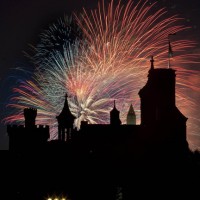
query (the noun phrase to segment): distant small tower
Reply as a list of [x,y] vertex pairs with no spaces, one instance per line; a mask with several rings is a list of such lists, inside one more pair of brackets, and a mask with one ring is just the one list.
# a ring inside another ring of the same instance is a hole
[[135,112],[131,103],[127,116],[127,125],[136,125],[136,117]]
[[65,141],[70,139],[73,128],[74,121],[76,118],[71,112],[69,108],[67,97],[68,97],[66,93],[64,106],[60,114],[56,117],[58,121],[58,140]]
[[110,112],[110,124],[113,125],[120,125],[121,123],[121,121],[119,116],[120,112],[116,109],[115,100],[114,102],[114,107]]
[[24,111],[25,125],[26,129],[27,128],[35,127],[35,121],[37,114],[37,109],[31,108],[25,108]]

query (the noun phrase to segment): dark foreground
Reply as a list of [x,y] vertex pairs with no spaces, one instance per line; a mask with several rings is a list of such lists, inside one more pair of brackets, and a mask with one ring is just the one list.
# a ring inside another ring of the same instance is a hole
[[172,154],[156,156],[149,155],[145,158],[123,158],[103,156],[91,152],[87,155],[82,152],[78,154],[60,153],[62,151],[51,151],[23,154],[15,154],[8,151],[1,151],[1,189],[0,199],[7,200],[43,200],[49,197],[62,196],[72,200],[81,200],[85,199],[90,200],[117,200],[121,199],[125,200],[134,199],[167,199],[181,198],[192,199],[199,199],[200,195],[200,156],[199,152],[189,152],[186,156]]

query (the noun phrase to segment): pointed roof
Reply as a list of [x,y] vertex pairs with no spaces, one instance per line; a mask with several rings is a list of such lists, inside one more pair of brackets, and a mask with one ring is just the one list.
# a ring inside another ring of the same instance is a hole
[[68,95],[66,93],[65,98],[64,106],[61,112],[57,117],[58,120],[66,120],[64,121],[68,120],[66,121],[73,120],[76,118],[71,112],[69,108],[68,102],[67,97],[68,99]]
[[112,110],[109,112],[114,113],[119,113],[118,109],[117,111],[115,100],[114,101],[114,106]]
[[135,112],[133,107],[131,103],[128,113],[128,115],[135,115]]

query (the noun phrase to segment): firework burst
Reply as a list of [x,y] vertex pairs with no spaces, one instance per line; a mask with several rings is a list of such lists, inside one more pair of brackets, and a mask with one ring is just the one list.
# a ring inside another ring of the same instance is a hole
[[51,57],[53,53],[57,51],[61,54],[63,53],[65,47],[69,45],[74,45],[76,42],[81,40],[82,36],[81,30],[80,29],[75,22],[72,16],[69,17],[65,14],[63,18],[59,18],[56,22],[49,26],[49,28],[45,30],[39,35],[39,39],[40,41],[36,46],[30,45],[30,51],[29,53],[25,52],[25,54],[35,65],[39,66],[43,66]]
[[[33,76],[34,82],[28,81],[23,82],[19,87],[14,89],[16,95],[12,100],[10,106],[15,108],[14,114],[4,119],[8,122],[22,121],[22,108],[29,106],[34,106],[39,110],[38,123],[48,124],[51,125],[51,138],[55,138],[57,134],[57,125],[55,116],[61,111],[64,99],[65,92],[68,92],[70,109],[76,117],[76,126],[79,127],[82,120],[86,120],[90,123],[109,123],[109,114],[113,100],[116,100],[118,109],[121,111],[121,118],[124,124],[130,103],[133,103],[137,116],[137,123],[140,123],[140,116],[138,92],[145,84],[149,66],[150,55],[154,55],[156,67],[167,67],[168,43],[168,34],[182,31],[188,28],[181,25],[181,19],[175,16],[170,17],[166,17],[166,9],[160,9],[152,13],[155,4],[149,5],[146,1],[135,4],[131,1],[124,5],[112,1],[106,6],[103,0],[98,6],[96,10],[88,11],[84,9],[80,16],[74,16],[76,26],[81,34],[81,38],[74,33],[71,41],[69,37],[70,23],[65,20],[50,27],[48,31],[41,35],[42,41],[36,48],[35,55],[31,57],[38,66]],[[199,91],[198,84],[194,85],[191,81],[191,77],[199,77],[195,72],[182,66],[182,65],[194,63],[198,55],[187,53],[189,49],[195,46],[195,42],[187,40],[177,40],[172,43],[173,51],[177,53],[173,58],[172,63],[172,67],[177,70],[177,105],[186,116],[189,117],[189,134],[193,134],[199,129],[198,120],[190,117],[196,108],[196,105],[192,97],[186,95],[185,90]],[[192,128],[191,123],[197,124]],[[191,145],[194,141],[189,141]]]

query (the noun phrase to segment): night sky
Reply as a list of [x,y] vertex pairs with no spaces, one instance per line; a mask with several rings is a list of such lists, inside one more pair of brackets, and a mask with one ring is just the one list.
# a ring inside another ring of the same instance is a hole
[[[96,8],[98,0],[27,0],[1,0],[0,3],[0,70],[0,108],[1,112],[0,119],[2,119],[3,115],[6,111],[5,105],[8,100],[11,93],[11,87],[9,87],[9,81],[12,81],[13,69],[21,63],[26,65],[27,61],[23,54],[28,48],[28,44],[33,44],[37,43],[39,34],[58,18],[63,16],[65,14],[69,15],[73,12],[80,12],[84,6],[87,9]],[[181,0],[159,0],[157,6],[158,7],[166,7],[169,15],[178,14],[179,16],[184,18],[183,24],[191,27],[191,29],[183,32],[183,37],[186,39],[194,39],[198,43],[195,49],[192,51],[200,53],[200,0],[194,0],[185,1]],[[5,125],[1,124],[0,129],[0,149],[8,149],[8,139]],[[149,3],[153,3],[154,1],[149,0]],[[27,66],[32,67],[32,66],[27,64]]]

